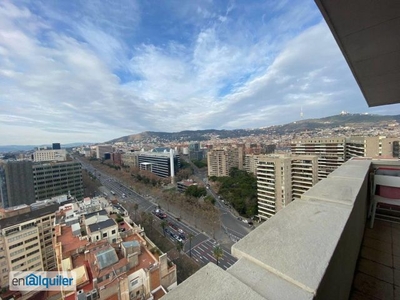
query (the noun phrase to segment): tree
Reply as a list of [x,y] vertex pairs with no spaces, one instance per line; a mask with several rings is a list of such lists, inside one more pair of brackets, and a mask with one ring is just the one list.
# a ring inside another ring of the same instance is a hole
[[160,224],[162,228],[164,235],[165,237],[165,228],[166,228],[168,223],[166,222],[168,221],[163,220]]
[[139,208],[138,202],[137,204],[136,202],[133,206],[133,207],[135,214],[135,222],[137,219],[137,211]]
[[179,253],[179,257],[180,255],[180,254],[183,248],[183,243],[181,241],[177,241],[176,244],[176,248]]
[[191,258],[192,256],[191,252],[192,248],[191,243],[194,236],[192,233],[189,233],[188,237],[189,241],[189,254]]
[[216,264],[219,265],[219,261],[223,256],[223,251],[221,247],[221,246],[218,245],[213,248],[213,255],[216,260]]

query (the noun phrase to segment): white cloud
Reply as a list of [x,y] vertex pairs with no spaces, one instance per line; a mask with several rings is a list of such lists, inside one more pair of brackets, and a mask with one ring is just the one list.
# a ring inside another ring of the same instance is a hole
[[[35,9],[6,2],[0,4],[0,104],[1,144],[36,143],[87,141],[105,141],[123,135],[147,130],[176,131],[188,129],[258,127],[298,120],[301,105],[306,118],[333,114],[341,110],[358,111],[366,106],[351,74],[327,27],[321,20],[313,3],[306,0],[285,5],[281,3],[247,3],[245,11],[237,2],[218,7],[211,1],[178,3],[168,2],[171,20],[153,20],[149,26],[145,11],[135,2],[123,2],[120,6],[101,1],[94,6],[86,1],[60,4],[70,5],[68,13],[63,14],[63,9],[34,2]],[[142,31],[157,33],[156,25],[165,30],[158,36],[141,36]],[[161,9],[153,15],[168,17]]]

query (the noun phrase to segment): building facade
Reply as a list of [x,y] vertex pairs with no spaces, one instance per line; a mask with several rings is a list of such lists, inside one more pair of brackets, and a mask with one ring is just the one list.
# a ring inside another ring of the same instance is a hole
[[218,177],[223,176],[229,176],[230,168],[237,168],[241,170],[243,169],[244,161],[244,151],[243,147],[225,147],[221,148],[217,148],[210,150],[207,154],[208,176],[214,176]]
[[113,149],[112,145],[97,145],[96,147],[95,145],[96,158],[99,159],[104,159],[106,153],[112,153],[113,151]]
[[346,160],[347,160],[353,157],[363,157],[380,158],[378,157],[387,158],[399,158],[398,150],[396,152],[396,144],[398,145],[400,138],[388,138],[384,136],[363,137],[361,136],[353,136],[346,139]]
[[53,150],[38,150],[34,152],[33,157],[33,161],[36,162],[55,161],[59,161],[59,162],[68,160],[67,159],[67,153],[65,149],[57,149]]
[[172,170],[171,165],[171,157],[170,152],[139,152],[138,159],[138,165],[141,170],[146,170],[151,172],[160,177],[170,177],[172,171],[175,177],[176,173],[180,168],[180,158],[179,154],[173,154],[173,164],[174,166]]
[[[56,270],[56,264],[53,243],[53,235],[52,226],[55,216],[55,212],[59,209],[59,204],[51,204],[35,210],[31,209],[29,212],[25,212],[1,219],[0,220],[0,284],[1,288],[8,286],[9,274],[10,271],[39,271]],[[15,207],[8,210],[18,211],[20,207]]]
[[1,198],[3,207],[7,207],[33,203],[35,200],[35,195],[34,184],[32,176],[33,170],[33,165],[31,161],[9,161],[1,167],[0,176],[0,184]]
[[79,200],[83,199],[84,192],[83,189],[83,185],[81,165],[79,162],[66,162],[62,163],[46,163],[34,164],[32,169],[35,198],[37,200],[42,200],[63,194],[70,194]]
[[314,155],[318,156],[318,176],[319,180],[326,178],[330,173],[336,169],[346,161],[346,138],[342,137],[334,137],[330,138],[317,138],[305,139],[293,140],[291,143],[291,150],[292,154],[299,155]]
[[286,206],[295,199],[299,199],[302,194],[316,184],[318,180],[317,156],[281,155],[264,155],[258,157],[257,170],[257,182],[258,204],[258,216],[260,220],[266,220],[272,217],[277,212]]

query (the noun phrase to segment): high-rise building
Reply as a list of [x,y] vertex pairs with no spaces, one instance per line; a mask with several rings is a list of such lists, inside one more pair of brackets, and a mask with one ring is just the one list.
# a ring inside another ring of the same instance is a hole
[[53,151],[54,150],[58,150],[61,149],[61,144],[59,143],[53,143],[52,146]]
[[44,271],[56,269],[56,264],[53,243],[53,235],[52,226],[54,222],[55,214],[60,205],[58,203],[54,203],[35,209],[25,205],[10,208],[2,212],[5,215],[10,214],[11,216],[0,219],[0,287],[8,286],[10,271]]
[[346,158],[346,138],[342,137],[333,137],[331,138],[316,138],[293,140],[291,143],[291,150],[292,154],[301,155],[314,155],[318,156],[318,176],[319,180],[326,178],[333,171],[345,162]]
[[35,196],[36,201],[46,199],[63,194],[68,194],[79,200],[83,199],[84,192],[83,187],[81,164],[78,162],[65,162],[61,163],[47,163],[33,164],[32,172]]
[[317,156],[281,155],[261,155],[258,157],[257,170],[258,211],[258,217],[262,220],[266,220],[273,216],[277,212],[286,206],[295,199],[299,199],[302,194],[318,182],[317,160]]
[[244,151],[243,147],[232,147],[228,146],[230,147],[217,148],[210,150],[207,154],[208,176],[218,176],[216,177],[225,176],[229,176],[230,169],[233,168],[243,169],[244,163]]
[[367,157],[376,158],[380,157],[385,158],[398,158],[399,156],[395,150],[396,147],[394,145],[400,141],[400,138],[388,138],[384,136],[362,137],[364,136],[353,136],[346,139],[346,158],[347,160],[353,157]]
[[2,171],[0,171],[0,181],[1,198],[3,207],[15,206],[25,204],[33,203],[35,200],[34,185],[32,175],[33,171],[32,162],[30,161],[9,161],[1,167]]
[[70,194],[79,200],[83,198],[83,186],[81,166],[80,162],[36,163],[29,161],[10,161],[0,167],[0,193],[2,204],[4,208],[33,203],[38,200],[48,199],[63,194]]

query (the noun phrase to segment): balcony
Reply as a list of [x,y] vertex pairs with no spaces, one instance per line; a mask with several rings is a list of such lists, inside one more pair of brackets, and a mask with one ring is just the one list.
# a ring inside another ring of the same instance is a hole
[[366,219],[369,205],[369,177],[374,167],[385,165],[395,165],[400,168],[400,161],[350,160],[302,195],[301,199],[292,202],[285,208],[234,245],[231,252],[239,261],[225,272],[211,262],[162,299],[186,299],[188,294],[194,299],[237,299],[242,298],[259,299],[393,299],[399,295],[400,269],[400,225],[377,219],[374,229],[370,229]]

